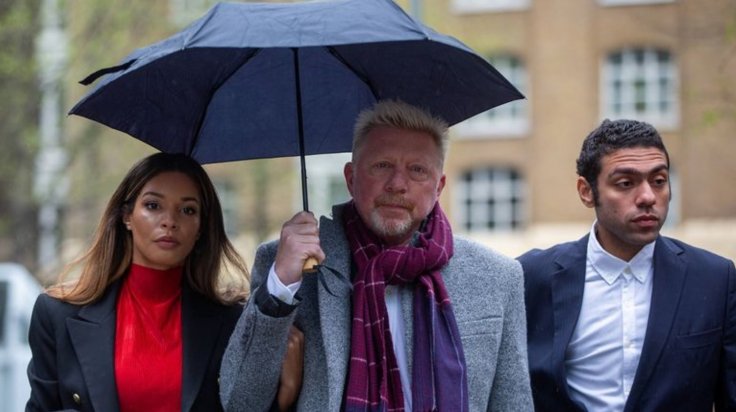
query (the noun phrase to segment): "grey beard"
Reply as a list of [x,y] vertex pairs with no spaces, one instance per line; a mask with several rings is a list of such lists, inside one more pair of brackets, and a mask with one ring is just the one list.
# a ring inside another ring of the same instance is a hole
[[379,214],[377,210],[373,210],[371,213],[370,218],[371,229],[380,237],[398,237],[407,235],[411,228],[412,223],[410,218],[391,224],[387,223]]

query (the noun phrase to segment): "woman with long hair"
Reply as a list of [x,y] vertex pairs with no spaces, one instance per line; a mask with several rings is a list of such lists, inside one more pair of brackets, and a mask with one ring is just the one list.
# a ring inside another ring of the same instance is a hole
[[[26,411],[75,410],[118,411],[213,411],[222,409],[219,399],[219,370],[223,352],[247,297],[248,274],[243,261],[228,239],[224,227],[221,207],[214,187],[206,172],[196,161],[185,155],[158,153],[145,158],[132,167],[109,200],[91,245],[84,255],[65,269],[60,281],[38,297],[33,312],[29,335],[32,357],[28,370],[31,392]],[[301,354],[288,354],[282,370],[284,390],[274,408],[285,409],[293,402],[301,382]]]

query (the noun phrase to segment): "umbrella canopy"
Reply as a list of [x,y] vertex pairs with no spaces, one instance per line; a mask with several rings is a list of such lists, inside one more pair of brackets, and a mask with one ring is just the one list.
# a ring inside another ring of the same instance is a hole
[[397,99],[421,107],[453,124],[498,105],[524,97],[486,61],[456,39],[438,33],[412,18],[391,0],[335,0],[284,4],[268,3],[220,3],[181,32],[163,41],[137,50],[125,58],[121,65],[97,71],[82,82],[88,84],[101,76],[105,76],[70,112],[96,121],[131,135],[162,151],[186,153],[202,163],[301,155],[304,184],[304,155],[346,152],[351,150],[353,124],[360,111],[383,99]]

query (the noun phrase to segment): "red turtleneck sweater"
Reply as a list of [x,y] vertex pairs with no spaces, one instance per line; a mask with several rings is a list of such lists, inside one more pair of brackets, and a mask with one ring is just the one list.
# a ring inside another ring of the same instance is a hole
[[128,275],[123,282],[118,298],[115,343],[115,376],[120,407],[121,412],[135,411],[168,412],[181,410],[182,384],[181,276],[182,269],[178,268],[162,271],[133,264]]

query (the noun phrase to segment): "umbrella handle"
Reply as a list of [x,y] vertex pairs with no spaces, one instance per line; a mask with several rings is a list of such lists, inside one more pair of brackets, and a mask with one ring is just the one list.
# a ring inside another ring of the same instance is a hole
[[317,259],[313,257],[309,257],[305,262],[303,266],[303,273],[315,273],[317,270],[316,266],[317,267],[318,263]]

